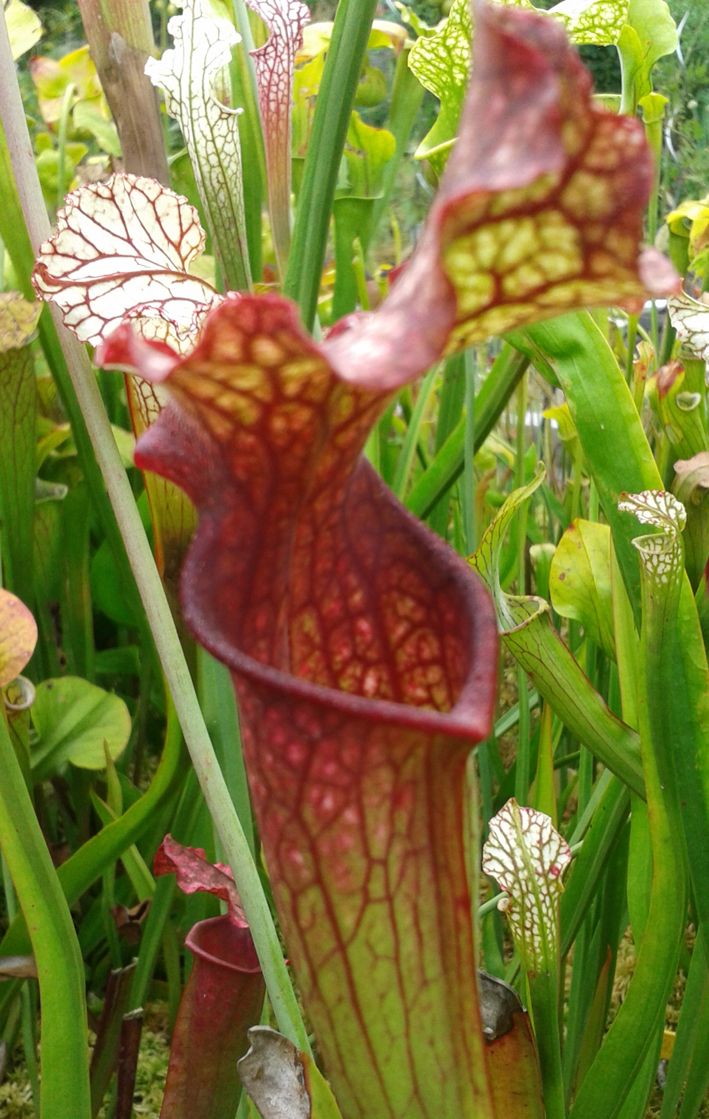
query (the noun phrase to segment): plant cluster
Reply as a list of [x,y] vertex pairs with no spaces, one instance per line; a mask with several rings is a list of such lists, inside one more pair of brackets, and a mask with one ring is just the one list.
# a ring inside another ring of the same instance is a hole
[[[186,0],[175,12],[143,0],[78,0],[86,42],[68,52],[43,53],[41,20],[22,0],[4,0],[0,31],[0,811],[3,891],[0,1028],[15,1068],[0,1104],[48,1119],[142,1116],[146,1068],[162,1076],[151,1042],[140,1045],[146,1011],[165,1005],[169,1058],[160,1105],[162,1119],[634,1119],[702,1116],[709,1079],[709,687],[709,411],[709,201],[694,169],[662,179],[663,153],[678,125],[655,73],[675,82],[678,30],[666,0],[402,4],[340,0],[329,23],[299,0]],[[621,88],[596,91],[577,49],[618,60]],[[431,201],[419,223],[407,195],[414,178]],[[12,63],[31,55],[18,83]]]

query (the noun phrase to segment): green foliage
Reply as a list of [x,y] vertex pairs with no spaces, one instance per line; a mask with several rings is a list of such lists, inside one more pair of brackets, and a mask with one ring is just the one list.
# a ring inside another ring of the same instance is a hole
[[[633,309],[571,313],[450,354],[387,404],[365,451],[395,496],[481,574],[494,597],[502,646],[498,724],[478,750],[471,866],[491,822],[521,787],[527,807],[548,814],[573,854],[566,890],[548,911],[542,974],[523,944],[513,949],[487,879],[482,885],[480,954],[485,968],[529,998],[544,1078],[547,1114],[555,1119],[639,1119],[701,1116],[707,1081],[706,1038],[696,1025],[707,990],[706,944],[709,867],[706,677],[709,412],[703,361],[675,340],[673,327]],[[133,431],[153,420],[162,398],[145,396],[147,420],[116,372],[92,371],[81,348],[62,352],[46,309],[37,327],[33,316],[23,334],[0,319],[0,575],[25,608],[0,589],[0,838],[4,838],[0,924],[5,955],[36,954],[43,1017],[34,980],[7,979],[0,987],[0,1033],[8,1041],[9,1071],[0,1088],[0,1114],[17,1119],[83,1119],[87,1111],[85,998],[96,1017],[110,989],[109,972],[139,959],[129,1006],[168,1007],[142,1034],[133,1114],[157,1118],[184,972],[183,934],[210,910],[200,898],[177,899],[171,881],[151,879],[152,858],[165,832],[233,865],[267,975],[270,999],[265,1011],[291,1039],[325,1115],[338,1112],[308,1049],[311,1030],[287,970],[250,801],[229,674],[187,637],[176,584],[184,547],[160,546],[192,532],[192,512],[149,486],[132,463]],[[468,78],[468,6],[443,0],[408,0],[421,35],[415,51],[385,29],[369,39],[360,1],[312,0],[314,18],[340,21],[312,54],[297,57],[293,118],[293,241],[283,283],[317,329],[382,301],[388,269],[408,257],[454,141]],[[709,6],[687,0],[631,0],[617,51],[598,18],[579,49],[600,92],[622,92],[630,111],[654,88],[667,98],[660,182],[648,216],[649,235],[668,211],[672,258],[701,285],[707,286],[706,197],[709,186]],[[52,214],[80,181],[104,177],[121,156],[120,141],[84,38],[78,4],[41,8],[42,38],[18,62],[40,193]],[[243,101],[244,211],[238,263],[219,253],[225,215],[201,189],[197,126],[164,124],[172,185],[211,220],[208,284],[223,287],[224,271],[275,287],[288,240],[288,198],[276,240],[263,177],[263,139],[246,55],[236,49],[230,83],[219,75],[220,115],[232,122],[230,98]],[[0,132],[0,286],[12,316],[30,288],[31,252],[11,171],[9,132]],[[626,504],[641,491],[660,492],[688,526],[642,538]],[[677,1034],[664,1103],[649,1103],[673,982],[689,974],[686,1001],[678,984],[667,1020]],[[263,42],[264,28],[234,4],[241,33]],[[618,975],[631,924],[635,942],[621,1000]],[[167,45],[167,3],[152,10],[160,47]],[[449,271],[446,282],[463,282],[471,268],[468,256]],[[693,952],[683,942],[689,925],[700,928]],[[113,1115],[114,1081],[98,1116]],[[238,210],[241,172],[229,171]],[[426,34],[453,11],[440,39]],[[397,5],[386,4],[376,14],[397,21]],[[255,1117],[253,1106],[242,1101],[240,1119]],[[195,769],[183,759],[183,731]],[[172,261],[170,283],[184,276]]]
[[131,722],[128,709],[122,700],[80,678],[66,676],[55,680],[46,680],[38,685],[32,707],[32,717],[36,738],[32,746],[31,760],[36,779],[41,780],[64,771],[67,762],[82,769],[101,770],[105,769],[107,756],[114,762],[125,749],[130,734]]
[[670,100],[668,115],[668,143],[663,152],[663,185],[667,200],[666,205],[669,210],[686,198],[704,196],[709,180],[709,14],[705,5],[693,3],[689,0],[670,0],[672,13],[681,30],[680,41],[681,59],[664,59],[658,65],[657,85]]
[[[142,1033],[135,1087],[134,1116],[138,1119],[158,1119],[162,1097],[162,1089],[167,1068],[169,1049],[165,1029],[158,1020],[147,1026]],[[0,1113],[12,1119],[35,1119],[35,1113],[30,1085],[25,1076],[25,1069],[21,1066],[15,1066],[0,1087]],[[112,1108],[108,1100],[98,1113],[97,1119],[111,1119]]]
[[443,17],[448,14],[447,9],[451,6],[447,0],[409,0],[406,4],[417,17],[424,22],[432,26],[438,22]]

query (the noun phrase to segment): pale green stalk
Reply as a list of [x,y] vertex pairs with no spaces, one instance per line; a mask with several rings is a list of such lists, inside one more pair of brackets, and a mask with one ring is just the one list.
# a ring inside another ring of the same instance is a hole
[[402,501],[408,486],[411,472],[416,454],[422,424],[429,409],[431,399],[436,388],[438,376],[438,367],[434,367],[427,375],[419,389],[415,404],[398,459],[394,480],[392,486],[394,492]]
[[[463,498],[462,507],[462,517],[464,529],[466,553],[470,554],[477,546],[476,502],[474,461],[476,450],[476,380],[477,364],[475,352],[468,348],[463,355],[465,386],[465,405],[464,418],[466,434],[464,448],[464,459],[462,483]],[[520,707],[520,721],[524,717]]]
[[66,149],[68,134],[69,119],[77,91],[75,83],[70,83],[65,90],[62,100],[58,129],[58,159],[57,182],[57,210],[62,207],[66,190]]
[[[633,976],[624,1000],[579,1089],[570,1119],[594,1119],[599,1114],[610,1119],[622,1115],[640,1119],[650,1087],[648,1053],[659,1050],[665,1004],[670,994],[685,923],[686,901],[686,876],[682,845],[681,811],[678,790],[672,774],[672,751],[680,744],[665,716],[665,691],[678,683],[669,678],[662,656],[670,620],[676,617],[684,575],[681,557],[673,558],[668,577],[655,576],[648,566],[642,565],[642,625],[639,644],[628,650],[637,693],[637,710],[647,794],[650,844],[652,852],[652,879],[643,931],[638,938],[637,957]],[[622,1110],[627,1097],[631,1104],[627,1110]]]
[[[530,720],[528,706],[523,703],[520,706],[520,716],[516,752],[515,775],[515,796],[519,803],[527,804],[532,772]],[[517,388],[516,454],[515,469],[517,488],[525,485],[526,416],[528,395],[526,376],[522,375]],[[526,558],[527,508],[526,502],[517,512],[517,571],[518,593],[521,597],[526,591]],[[523,696],[528,686],[526,673],[522,665],[518,663],[517,674],[518,695]]]

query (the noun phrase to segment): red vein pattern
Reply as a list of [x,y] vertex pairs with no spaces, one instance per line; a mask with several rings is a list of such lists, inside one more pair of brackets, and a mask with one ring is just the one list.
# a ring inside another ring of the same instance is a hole
[[[231,667],[239,697],[246,758],[265,855],[289,952],[344,1116],[428,1116],[469,1112],[485,1090],[465,852],[465,766],[470,746],[488,732],[494,695],[496,632],[490,600],[462,562],[402,510],[358,453],[388,395],[355,388],[333,375],[326,352],[303,333],[292,305],[277,296],[229,298],[209,317],[200,344],[189,358],[175,360],[167,382],[176,401],[139,443],[138,462],[184,486],[200,509],[200,528],[182,576],[185,619],[202,642]],[[150,345],[125,327],[104,347],[103,360],[140,364]]]
[[[153,547],[157,566],[172,601],[177,604],[176,594],[180,572],[186,551],[195,529],[196,517],[194,508],[183,490],[149,471],[143,478],[149,503],[153,533]],[[180,326],[164,317],[159,307],[149,309],[141,308],[126,317],[125,321],[131,322],[142,337],[167,343],[179,353],[188,353],[198,337],[208,306],[194,312],[193,321],[189,327]],[[167,394],[164,388],[138,376],[125,375],[126,394],[132,430],[136,439],[154,423],[167,401]]]
[[652,249],[637,255],[654,168],[641,121],[602,110],[592,101],[591,79],[558,22],[538,13],[480,5],[476,10],[473,74],[457,141],[418,248],[377,315],[354,317],[351,331],[341,333],[341,355],[333,350],[332,359],[342,376],[393,388],[411,380],[411,352],[418,354],[421,372],[448,352],[576,307],[621,304],[638,311],[648,294],[665,295],[679,290],[679,279],[667,260]]
[[186,200],[154,180],[132,175],[116,174],[104,182],[87,185],[69,194],[57,218],[57,228],[52,237],[41,246],[32,279],[39,298],[53,300],[60,308],[66,325],[81,341],[96,345],[128,315],[154,317],[172,325],[174,338],[183,336],[219,298],[213,286],[189,273],[190,267],[203,250],[205,237],[196,211]]
[[166,111],[180,124],[208,227],[212,236],[212,250],[217,255],[229,284],[248,284],[248,252],[244,208],[242,159],[238,123],[239,111],[222,102],[229,88],[228,73],[232,49],[241,39],[230,19],[216,16],[210,5],[202,0],[187,0],[182,12],[169,20],[167,28],[173,39],[173,46],[158,59],[148,58],[144,72],[164,94]]
[[344,1119],[426,1119],[492,1113],[478,1010],[466,856],[466,761],[470,746],[489,732],[494,694],[496,631],[490,599],[464,564],[398,505],[360,455],[369,430],[399,384],[415,379],[448,349],[584,302],[639,299],[645,282],[672,287],[674,276],[660,260],[638,270],[637,245],[650,179],[649,156],[637,125],[594,110],[587,77],[559,27],[535,13],[479,9],[475,70],[460,138],[418,251],[380,310],[341,326],[320,346],[302,331],[294,306],[278,296],[230,296],[209,315],[193,354],[181,359],[165,345],[136,337],[126,324],[103,346],[99,361],[132,367],[150,380],[165,381],[175,401],[139,442],[137,461],[186,489],[200,511],[199,528],[182,576],[185,619],[200,640],[231,668],[239,698],[246,760],[261,838],[288,949]]
[[[174,349],[186,353],[192,348],[206,314],[221,298],[211,286],[188,271],[203,250],[205,238],[196,209],[182,197],[147,178],[116,174],[104,182],[86,186],[70,194],[57,219],[57,228],[52,237],[41,246],[32,280],[40,297],[53,299],[62,311],[65,323],[80,340],[96,345],[128,318],[144,337],[169,342]],[[162,479],[149,475],[146,484],[153,523],[156,562],[169,590],[173,590],[195,522],[194,511],[183,494]],[[162,407],[159,388],[137,377],[125,378],[132,429],[137,438],[154,420]]]
[[198,922],[187,935],[185,943],[195,960],[181,999],[171,1045],[170,1060],[161,1112],[162,1119],[210,1119],[235,1113],[241,1088],[236,1064],[248,1049],[248,1029],[259,1022],[264,998],[265,986],[250,931],[244,919],[231,872],[220,864],[208,864],[203,850],[181,845],[167,835],[153,860],[155,875],[175,873],[178,887],[185,893],[208,892],[228,903],[228,914]]
[[300,0],[246,0],[247,4],[265,22],[270,35],[265,44],[251,52],[255,66],[268,169],[269,206],[278,248],[287,244],[289,223],[290,198],[291,128],[292,89],[296,53],[302,42],[302,30],[310,18],[309,8]]

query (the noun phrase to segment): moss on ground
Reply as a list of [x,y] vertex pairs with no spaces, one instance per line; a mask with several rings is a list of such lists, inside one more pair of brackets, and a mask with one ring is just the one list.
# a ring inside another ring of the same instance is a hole
[[[169,1055],[166,1025],[166,1007],[162,1004],[156,1004],[148,1012],[141,1040],[134,1104],[134,1119],[158,1119],[160,1111]],[[0,1119],[37,1119],[24,1064],[17,1064],[0,1087]],[[622,1002],[634,969],[635,949],[628,929],[620,944],[612,999],[611,1018]],[[676,1029],[685,983],[685,975],[680,971],[677,976],[672,998],[667,1009],[666,1025],[670,1031]],[[659,1119],[662,1102],[662,1091],[656,1084],[644,1119]],[[709,1101],[700,1111],[698,1119],[709,1119]],[[99,1119],[109,1119],[111,1109],[105,1105],[99,1114]],[[692,936],[688,940],[688,947],[692,946]]]
[[[169,1051],[165,1032],[159,1021],[154,1021],[151,1015],[142,1035],[136,1082],[133,1112],[135,1119],[158,1119],[167,1069]],[[18,1064],[10,1072],[7,1079],[0,1087],[0,1119],[36,1119],[31,1090],[24,1064]],[[109,1119],[112,1110],[105,1105],[99,1114],[99,1119]]]

